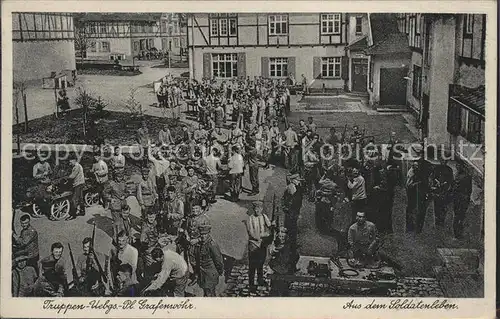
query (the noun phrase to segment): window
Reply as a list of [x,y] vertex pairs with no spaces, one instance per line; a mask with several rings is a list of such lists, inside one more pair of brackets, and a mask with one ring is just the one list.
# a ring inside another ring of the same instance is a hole
[[270,15],[269,18],[269,35],[284,35],[288,33],[288,16],[286,15]]
[[355,30],[356,34],[362,34],[362,17],[356,17],[356,23]]
[[462,106],[453,100],[450,100],[448,108],[447,128],[449,133],[456,136],[461,135],[470,142],[476,144],[480,144],[484,142],[485,131],[484,122],[484,118],[478,114]]
[[269,63],[270,76],[273,77],[284,77],[288,76],[288,58],[270,58]]
[[341,58],[339,57],[324,57],[326,58],[322,58],[322,77],[333,77],[337,78],[341,77]]
[[110,43],[106,41],[102,41],[104,42],[101,42],[101,52],[110,52]]
[[227,36],[228,32],[228,20],[226,19],[220,19],[219,22],[220,27],[220,31],[219,35],[222,36]]
[[432,44],[431,37],[431,24],[430,22],[426,22],[425,27],[425,37],[424,58],[424,62],[426,66],[430,66],[431,64],[431,57],[432,55],[430,54],[431,48],[431,42]]
[[229,19],[229,35],[232,36],[236,36],[237,32],[236,21],[236,19]]
[[214,19],[212,20],[210,20],[210,32],[211,36],[217,36],[218,34],[218,20]]
[[99,28],[99,32],[102,34],[107,32],[107,28],[105,23],[100,23]]
[[95,34],[96,32],[96,25],[94,23],[90,23],[89,26],[89,31],[91,34]]
[[237,53],[230,53],[228,54],[212,54],[212,72],[213,77],[220,78],[228,78],[237,77]]
[[421,89],[421,82],[422,74],[421,67],[414,64],[413,69],[412,93],[415,98],[420,99]]
[[322,14],[321,17],[321,26],[322,34],[340,34],[341,24],[340,25],[341,19],[340,20],[341,14]]
[[152,39],[150,39],[148,40],[149,44],[149,49],[153,48],[154,46],[154,40]]
[[138,51],[139,49],[139,42],[138,41],[134,41],[133,44],[134,47],[134,51]]
[[469,35],[473,33],[474,15],[472,14],[466,14],[465,17],[465,33]]
[[177,48],[179,47],[179,39],[177,38],[172,39],[174,40],[174,47]]
[[96,43],[95,41],[91,41],[89,44],[90,51],[92,52],[96,52]]

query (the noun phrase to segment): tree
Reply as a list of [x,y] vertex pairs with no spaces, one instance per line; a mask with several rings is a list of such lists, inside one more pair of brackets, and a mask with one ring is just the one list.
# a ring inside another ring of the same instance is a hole
[[129,96],[125,102],[125,108],[130,112],[133,117],[140,118],[143,116],[143,111],[141,103],[136,100],[135,98],[135,94],[137,90],[138,89],[131,88],[129,92]]
[[82,114],[83,136],[87,138],[89,123],[100,118],[106,117],[109,113],[103,109],[108,105],[105,101],[100,98],[102,97],[95,98],[92,93],[80,87],[77,90],[77,94],[75,100],[75,104],[82,109]]
[[88,35],[86,31],[85,24],[81,19],[75,19],[74,21],[75,35],[74,44],[75,42],[75,50],[79,52],[80,52],[81,63],[83,63],[87,50],[91,44],[92,40],[88,37]]

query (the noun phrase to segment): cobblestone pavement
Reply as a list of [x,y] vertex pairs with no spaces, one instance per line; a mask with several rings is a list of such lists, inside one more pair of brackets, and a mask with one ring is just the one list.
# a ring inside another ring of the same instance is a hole
[[[302,283],[295,282],[290,284],[291,295],[294,296],[350,296],[356,295],[363,296],[371,296],[369,295],[396,297],[445,297],[441,289],[437,280],[433,278],[409,277],[397,279],[397,288],[389,290],[388,294],[384,294],[373,292],[352,292],[342,291],[328,284]],[[227,297],[266,297],[270,295],[270,282],[269,278],[266,279],[267,287],[259,286],[256,292],[249,292],[248,271],[248,266],[244,265],[234,266],[225,290],[220,296]],[[265,277],[269,272],[269,267],[264,268]]]

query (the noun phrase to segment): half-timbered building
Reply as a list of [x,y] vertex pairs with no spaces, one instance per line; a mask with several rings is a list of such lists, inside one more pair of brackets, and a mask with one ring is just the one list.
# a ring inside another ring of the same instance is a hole
[[179,55],[184,54],[187,50],[187,29],[185,25],[182,20],[182,15],[186,14],[174,13],[165,13],[161,18],[161,22],[162,34],[166,35],[162,39],[162,46],[163,50],[171,52],[175,55]]
[[[368,32],[367,15],[354,15],[343,13],[197,13],[188,15],[188,43],[190,74],[194,79],[211,78],[222,80],[237,77],[253,77],[258,76],[273,78],[285,78],[292,75],[299,82],[303,73],[312,88],[337,88],[349,90],[352,85],[350,78],[350,61],[346,46],[350,43],[363,38]],[[361,67],[359,71],[360,78],[363,74],[366,79],[355,86],[363,90],[369,71]],[[356,61],[363,65],[369,65],[364,61]],[[364,56],[355,58],[367,58]]]
[[[162,34],[160,24],[161,13],[86,13],[84,14],[79,14],[74,18],[78,19],[78,31],[85,39],[85,58],[92,59],[101,59],[120,60],[131,59],[142,51],[147,51],[153,48],[160,50],[162,49]],[[83,33],[79,28],[83,28]]]
[[12,17],[13,63],[13,77],[15,82],[24,82],[35,81],[50,77],[55,78],[62,73],[67,73],[71,74],[76,68],[75,62],[73,17],[71,13],[30,12],[13,12]]

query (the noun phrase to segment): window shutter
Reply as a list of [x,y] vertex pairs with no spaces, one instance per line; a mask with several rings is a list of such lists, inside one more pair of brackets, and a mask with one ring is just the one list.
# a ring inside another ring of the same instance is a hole
[[319,57],[315,56],[314,58],[313,56],[313,78],[316,79],[321,78],[322,73],[321,70],[321,57]]
[[261,57],[261,76],[264,78],[268,78],[270,77],[269,70],[269,58],[267,57]]
[[461,108],[454,103],[455,102],[450,101],[449,103],[448,110],[447,125],[447,129],[450,134],[455,135],[455,136],[460,135],[461,125]]
[[241,77],[246,78],[246,53],[242,52],[237,54],[237,73],[238,77]]
[[341,59],[341,63],[342,67],[341,74],[342,79],[347,80],[349,77],[349,61],[348,57],[344,56]]
[[288,57],[288,67],[287,65],[288,71],[288,75],[293,74],[295,78],[296,76],[296,58],[294,57]]
[[210,53],[203,53],[203,78],[211,79],[212,78],[211,69],[211,58]]

